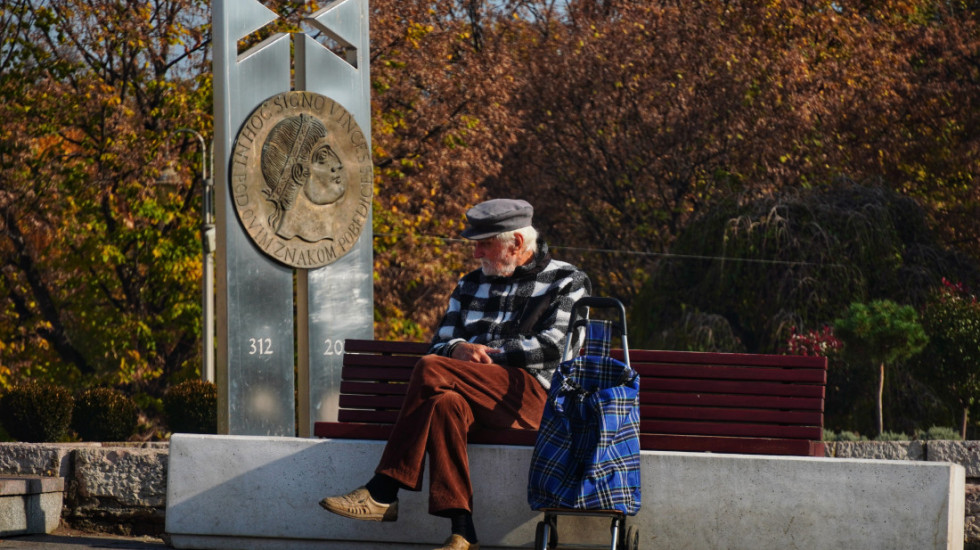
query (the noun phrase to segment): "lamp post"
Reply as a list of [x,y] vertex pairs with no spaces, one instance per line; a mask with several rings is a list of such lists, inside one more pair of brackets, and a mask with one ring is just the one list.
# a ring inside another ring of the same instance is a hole
[[[209,160],[207,144],[203,136],[197,131],[187,128],[178,128],[171,133],[187,133],[195,136],[199,143],[201,155],[201,169],[200,178],[202,186],[202,216],[201,235],[203,256],[202,261],[202,311],[203,315],[202,328],[202,365],[201,374],[202,380],[213,382],[215,378],[214,284],[214,254],[216,246],[216,234],[213,209],[213,181],[209,176],[208,164]],[[177,177],[173,170],[168,168],[162,172],[157,182],[163,184],[172,183]]]

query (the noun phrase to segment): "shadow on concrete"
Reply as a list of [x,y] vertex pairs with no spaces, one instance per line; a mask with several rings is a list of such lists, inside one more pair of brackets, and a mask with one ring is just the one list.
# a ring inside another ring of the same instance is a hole
[[107,535],[79,534],[69,534],[56,532],[51,534],[38,534],[7,537],[0,540],[0,548],[7,549],[22,549],[35,548],[41,550],[67,550],[96,549],[157,550],[169,547],[163,540],[151,537],[122,537]]

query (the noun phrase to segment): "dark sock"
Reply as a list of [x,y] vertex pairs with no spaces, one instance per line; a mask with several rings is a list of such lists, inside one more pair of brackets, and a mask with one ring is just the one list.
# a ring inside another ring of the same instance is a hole
[[469,543],[478,543],[472,514],[465,510],[451,510],[448,514],[452,524],[451,530],[452,534],[457,534],[463,536]]
[[400,485],[397,481],[387,476],[380,474],[375,474],[373,478],[365,485],[372,498],[379,503],[389,504],[397,500],[397,495]]

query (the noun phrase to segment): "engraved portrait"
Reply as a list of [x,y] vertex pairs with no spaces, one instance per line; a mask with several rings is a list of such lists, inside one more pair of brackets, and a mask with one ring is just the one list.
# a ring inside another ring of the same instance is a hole
[[326,238],[332,239],[323,223],[315,217],[303,216],[311,210],[302,203],[305,199],[317,207],[335,203],[345,194],[347,183],[342,161],[326,140],[327,130],[322,121],[310,115],[302,114],[286,118],[276,124],[270,132],[262,149],[261,167],[266,187],[262,192],[275,207],[269,219],[269,224],[279,236],[289,239],[297,236],[311,242]]
[[252,113],[242,126],[233,150],[230,182],[233,201],[240,220],[249,236],[262,251],[281,262],[294,267],[311,268],[329,264],[349,251],[358,240],[369,217],[373,192],[373,170],[368,139],[358,127],[351,114],[330,98],[310,92],[287,92],[268,99]]

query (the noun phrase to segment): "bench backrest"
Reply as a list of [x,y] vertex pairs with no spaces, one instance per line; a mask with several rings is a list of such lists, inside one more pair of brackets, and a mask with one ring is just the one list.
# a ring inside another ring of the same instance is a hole
[[631,365],[641,375],[641,447],[645,449],[823,456],[822,434],[827,362],[826,358],[776,355],[630,350]]
[[413,367],[420,357],[425,354],[429,346],[423,343],[358,340],[349,339],[345,343],[340,389],[338,422],[359,424],[364,431],[364,437],[385,439],[396,419],[403,402],[408,381]]
[[[702,451],[767,454],[822,456],[823,405],[827,363],[825,358],[772,355],[713,353],[639,350],[630,349],[631,366],[640,373],[641,448],[653,450]],[[387,439],[402,403],[412,367],[428,348],[425,343],[360,340],[346,340],[340,388],[338,423],[316,423],[314,434],[323,437],[346,437],[364,439]],[[526,430],[488,430],[470,434],[470,442],[519,444],[534,444],[535,432]],[[621,358],[621,352],[614,351],[613,355]]]

